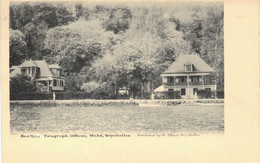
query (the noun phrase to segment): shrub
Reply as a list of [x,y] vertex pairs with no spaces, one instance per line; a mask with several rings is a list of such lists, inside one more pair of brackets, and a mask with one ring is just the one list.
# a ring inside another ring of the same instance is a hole
[[94,92],[99,86],[100,88],[100,84],[93,81],[87,83],[83,83],[83,85],[82,85],[80,90],[85,92],[90,93]]
[[222,98],[223,100],[224,96],[224,91],[217,91],[217,98]]
[[56,98],[57,100],[61,100],[76,99],[90,99],[92,98],[92,94],[91,93],[81,92],[57,92],[56,94]]
[[19,75],[21,74],[17,75],[16,76],[11,78],[10,83],[10,94],[19,94],[23,93],[27,94],[33,92],[35,92],[37,89],[34,85],[32,81],[31,82],[31,78],[25,75]]
[[37,83],[36,86],[38,92],[47,92],[47,88],[48,89],[46,85],[45,87],[45,85],[41,83]]
[[205,90],[198,90],[197,93],[198,98],[201,99],[214,98],[215,94],[215,91],[207,90],[203,89]]
[[179,91],[166,91],[162,92],[156,92],[154,96],[155,99],[180,99],[181,98],[180,93]]
[[[52,100],[53,98],[53,93],[49,92],[37,92],[39,93],[35,93],[19,94],[10,94],[10,100]],[[75,99],[92,99],[92,94],[83,92],[56,92],[56,100],[60,100]]]
[[10,100],[51,100],[52,98],[52,93],[46,93],[48,92],[44,93],[43,92],[41,93],[11,93],[10,96]]
[[101,87],[99,87],[93,92],[93,96],[91,96],[95,99],[116,99],[116,96],[114,88],[105,82],[104,82],[99,86]]

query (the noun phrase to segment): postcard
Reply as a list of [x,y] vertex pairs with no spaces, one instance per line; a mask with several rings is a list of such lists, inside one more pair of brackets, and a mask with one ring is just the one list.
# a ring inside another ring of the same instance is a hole
[[6,1],[1,3],[1,59],[2,161],[8,163],[19,162],[138,162],[260,162],[259,90],[259,1],[228,1],[74,1]]

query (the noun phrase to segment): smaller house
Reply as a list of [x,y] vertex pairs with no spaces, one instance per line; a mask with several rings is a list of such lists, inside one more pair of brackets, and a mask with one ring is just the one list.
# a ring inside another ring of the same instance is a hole
[[38,84],[39,83],[43,84],[47,89],[46,91],[48,92],[53,91],[64,91],[64,78],[61,74],[61,70],[62,71],[59,65],[55,64],[49,64],[44,60],[31,60],[31,59],[23,62],[21,65],[17,66],[12,66],[10,69],[10,77],[14,77],[18,74],[28,75],[33,80],[34,84]]
[[156,91],[154,92],[169,91],[180,91],[182,99],[183,98],[197,98],[197,90],[203,89],[207,90],[216,91],[216,82],[214,77],[213,74],[215,71],[204,61],[197,55],[181,55],[161,74],[162,80],[162,85],[154,90]]

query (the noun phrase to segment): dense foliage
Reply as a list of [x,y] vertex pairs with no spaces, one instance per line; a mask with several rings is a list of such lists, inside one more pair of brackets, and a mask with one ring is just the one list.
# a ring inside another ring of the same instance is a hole
[[31,78],[25,75],[17,75],[16,77],[12,77],[10,80],[10,94],[22,94],[31,93],[37,91],[37,89],[33,82],[32,83]]
[[18,65],[25,59],[41,59],[45,58],[49,63],[58,63],[64,71],[65,79],[65,90],[71,92],[89,92],[94,91],[97,97],[102,95],[106,98],[116,98],[120,88],[130,88],[130,95],[140,98],[144,98],[149,94],[157,87],[161,85],[160,75],[179,55],[196,53],[202,57],[210,66],[216,70],[217,90],[224,91],[224,66],[223,3],[201,3],[185,4],[181,6],[177,3],[170,4],[173,7],[167,7],[159,3],[140,5],[129,3],[122,4],[106,3],[71,3],[67,2],[59,3],[44,3],[12,2],[10,8],[10,65]]

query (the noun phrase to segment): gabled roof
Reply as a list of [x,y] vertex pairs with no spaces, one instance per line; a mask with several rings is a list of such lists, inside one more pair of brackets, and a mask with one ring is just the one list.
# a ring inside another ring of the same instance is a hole
[[193,64],[193,71],[188,73],[200,72],[214,72],[214,70],[203,60],[197,55],[180,55],[163,73],[161,74],[169,74],[182,73],[186,73],[188,72],[185,72],[185,68],[184,65],[188,63],[191,64]]

